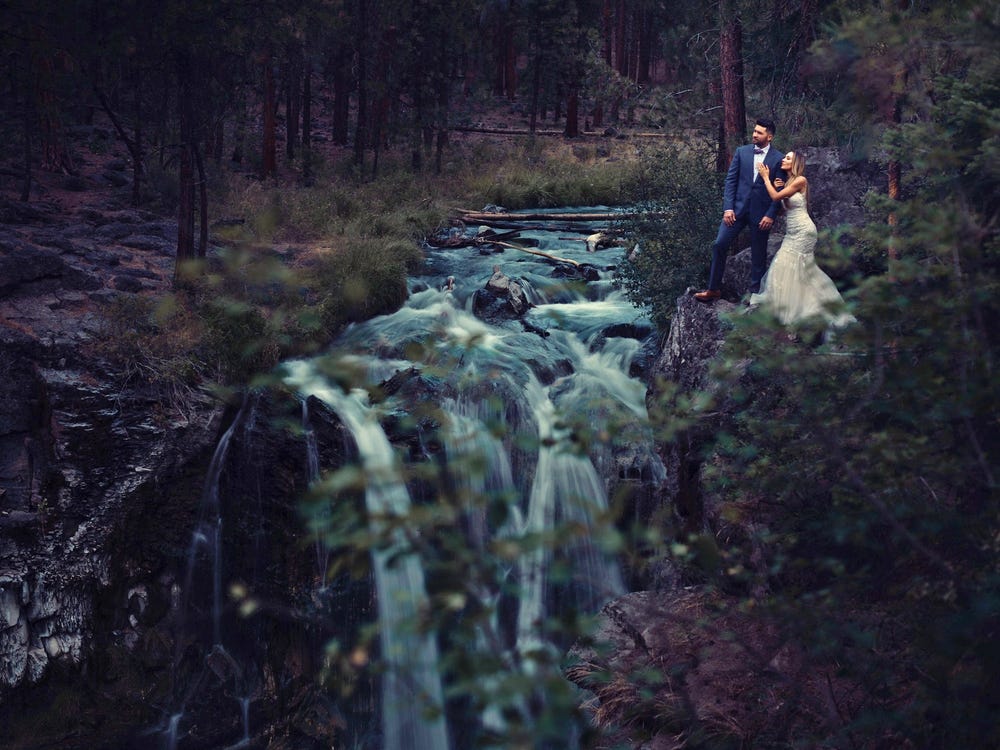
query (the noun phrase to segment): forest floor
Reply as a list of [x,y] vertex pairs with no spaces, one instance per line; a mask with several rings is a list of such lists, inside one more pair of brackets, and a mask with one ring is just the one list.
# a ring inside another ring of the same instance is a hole
[[[102,112],[96,112],[91,125],[77,125],[62,132],[66,155],[57,166],[33,164],[29,201],[22,203],[23,153],[13,142],[0,149],[0,211],[11,248],[17,243],[35,245],[59,254],[67,266],[95,278],[99,293],[74,294],[71,301],[54,301],[49,294],[36,295],[34,283],[12,282],[0,301],[0,321],[42,337],[56,331],[79,332],[83,320],[102,316],[102,302],[123,289],[153,300],[168,296],[174,288],[176,233],[175,168],[168,163],[156,176],[151,169],[143,192],[148,198],[137,208],[132,204],[132,170],[128,151]],[[534,139],[529,132],[529,121],[518,102],[497,101],[466,117],[462,128],[451,131],[445,157],[455,169],[491,174],[499,154],[520,154],[530,144],[530,155],[569,167],[638,161],[649,148],[671,140],[661,132],[627,128],[583,128],[580,137],[566,139],[552,119],[538,122]],[[221,170],[229,180],[250,190],[295,189],[301,184],[300,163],[286,159],[283,120],[278,117],[278,175],[267,187],[255,173],[256,155],[245,157],[242,164],[225,163]],[[329,125],[321,116],[314,125],[314,146],[325,169],[320,178],[352,193],[349,165],[353,157],[353,148],[332,143]],[[291,241],[261,241],[253,244],[277,255],[290,267],[309,266],[325,253],[335,252],[343,237],[304,237]],[[210,245],[226,246],[225,221],[250,222],[252,215],[228,214],[229,206],[218,207],[217,196],[209,195]],[[133,232],[156,231],[154,247],[138,249],[131,239],[108,236],[108,224],[130,222]],[[428,194],[439,188],[457,201],[455,181],[447,175],[426,175],[434,168],[429,157],[424,169]],[[399,144],[383,153],[383,164],[396,163],[396,181],[410,159],[408,145]],[[366,185],[358,184],[357,199],[364,201]],[[463,205],[476,211],[483,206]]]

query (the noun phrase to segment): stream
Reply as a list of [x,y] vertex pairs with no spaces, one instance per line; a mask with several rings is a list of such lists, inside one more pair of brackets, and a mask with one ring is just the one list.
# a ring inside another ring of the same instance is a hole
[[[348,328],[323,360],[288,362],[286,382],[304,397],[314,397],[334,411],[353,436],[368,481],[365,502],[371,517],[406,517],[414,502],[407,487],[404,451],[394,449],[382,426],[389,415],[412,414],[434,401],[450,477],[466,499],[466,543],[485,550],[496,539],[545,539],[567,527],[584,530],[563,543],[527,545],[500,578],[516,582],[519,593],[512,605],[500,606],[500,586],[479,595],[480,605],[497,611],[482,641],[495,650],[499,634],[506,661],[530,679],[555,664],[563,644],[555,644],[546,619],[568,611],[594,615],[605,602],[626,592],[625,574],[608,541],[609,500],[620,479],[643,478],[651,484],[662,478],[663,467],[652,448],[645,405],[645,385],[632,374],[633,360],[654,332],[651,322],[617,290],[611,275],[622,248],[589,251],[586,237],[602,227],[584,224],[574,231],[560,224],[549,230],[534,223],[502,243],[428,248],[424,271],[410,280],[410,300],[398,311]],[[429,601],[420,555],[408,553],[398,530],[399,548],[373,552],[382,660],[382,750],[445,750],[466,745],[449,735],[443,709],[431,719],[420,718],[427,708],[444,709],[436,643],[411,627]],[[522,317],[492,314],[487,322],[473,312],[484,307],[481,289],[497,273],[520,286],[531,307]],[[482,727],[502,734],[511,707],[503,696],[480,705]],[[405,382],[431,383],[430,392],[403,387],[388,398],[380,397],[386,383],[403,374]],[[497,499],[508,504],[504,522],[492,528],[484,508]],[[552,574],[555,553],[569,576]],[[556,263],[538,252],[572,262]],[[333,381],[355,383],[346,391]],[[466,238],[486,229],[465,229]],[[536,252],[523,252],[510,245],[522,245]],[[530,711],[522,702],[513,710]]]
[[[323,355],[282,365],[284,384],[301,400],[304,484],[334,488],[311,522],[337,523],[339,503],[361,503],[372,541],[370,557],[378,637],[374,655],[378,687],[370,703],[345,713],[347,741],[364,750],[460,750],[534,731],[545,714],[553,683],[572,691],[561,670],[567,650],[605,603],[628,592],[631,574],[618,554],[634,497],[660,484],[665,471],[653,448],[640,361],[657,345],[653,324],[614,286],[613,267],[624,251],[618,247],[589,251],[586,237],[605,227],[595,223],[540,225],[535,221],[497,244],[470,241],[484,229],[464,229],[465,246],[427,247],[423,271],[409,279],[409,299],[399,311],[348,327]],[[228,696],[243,737],[232,747],[251,745],[252,695],[263,657],[254,646],[263,636],[230,630],[220,620],[224,559],[220,533],[231,525],[218,498],[219,473],[235,431],[257,420],[256,399],[249,396],[220,442],[207,479],[200,518],[190,544],[186,590],[202,589],[208,669],[229,680]],[[321,408],[333,414],[349,436],[350,466],[323,466],[313,424]],[[192,688],[179,695],[157,730],[166,749],[184,748],[185,712],[196,696]],[[339,553],[322,532],[312,541],[317,601],[339,585],[330,570]],[[454,511],[450,551],[437,539],[424,540],[419,521],[429,509]],[[452,625],[416,628],[440,602],[443,572],[463,587],[448,594],[455,610]],[[455,648],[478,670],[472,695],[453,696]],[[519,314],[483,290],[491,280],[528,304]],[[474,634],[460,643],[449,630],[476,613]],[[580,726],[560,736],[558,747],[576,747]],[[266,535],[259,521],[252,521],[252,550]],[[333,620],[357,618],[358,613],[327,613]]]

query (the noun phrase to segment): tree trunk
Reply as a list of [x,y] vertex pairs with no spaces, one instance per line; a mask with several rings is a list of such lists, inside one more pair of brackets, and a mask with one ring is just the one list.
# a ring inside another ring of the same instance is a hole
[[105,93],[95,84],[92,88],[102,108],[112,124],[120,140],[125,144],[133,163],[133,173],[132,196],[133,205],[138,207],[140,202],[140,188],[144,171],[141,138],[142,134],[141,125],[141,91],[138,85],[134,85],[135,105],[135,137],[130,137],[114,109],[109,102]]
[[640,85],[649,85],[651,78],[651,60],[653,41],[655,37],[650,18],[651,12],[644,6],[639,9],[637,21],[636,41],[638,46],[637,53],[636,83]]
[[198,175],[199,213],[199,240],[197,250],[197,258],[206,258],[208,243],[208,213],[207,180],[201,150],[197,142],[193,142],[191,148],[193,153]]
[[[905,94],[906,86],[907,72],[904,64],[898,63],[894,76],[891,100],[888,116],[890,127],[898,127],[902,120],[901,111],[901,97]],[[901,164],[897,159],[892,159],[887,164],[888,179],[887,192],[889,198],[894,201],[898,201],[900,197],[901,177]],[[899,260],[899,253],[895,237],[895,228],[897,224],[897,217],[895,212],[891,211],[888,216],[888,223],[893,230],[889,240],[887,251],[889,258],[893,260]]]
[[625,0],[618,0],[615,21],[615,69],[621,76],[627,76],[626,39],[626,4]]
[[178,236],[175,273],[175,282],[178,278],[180,269],[185,261],[195,257],[194,240],[194,189],[192,147],[195,139],[192,94],[192,79],[191,62],[188,50],[178,51],[178,78],[180,146],[178,177]]
[[337,50],[334,57],[332,74],[333,102],[331,137],[333,142],[338,145],[347,145],[349,138],[349,118],[351,86],[346,63],[348,56],[344,50]]
[[358,32],[355,36],[357,43],[357,92],[357,117],[354,148],[354,161],[357,166],[364,167],[364,151],[368,135],[368,107],[367,64],[368,0],[358,0]]
[[612,41],[614,32],[613,19],[612,0],[602,0],[602,17],[601,32],[603,36],[603,58],[606,64],[610,67],[613,60],[612,55],[613,45]]
[[579,137],[579,94],[577,85],[573,85],[569,89],[567,97],[567,108],[565,133],[566,137]]
[[719,9],[721,29],[720,45],[721,88],[723,108],[724,138],[726,150],[726,160],[727,165],[735,148],[746,139],[746,121],[742,56],[742,28],[740,19],[737,13],[736,3],[732,0],[720,0]]
[[505,25],[504,34],[504,83],[506,96],[509,101],[515,101],[517,93],[516,52],[514,35],[515,36],[513,24],[509,22]]
[[302,48],[294,42],[288,54],[286,93],[286,154],[289,160],[294,159],[299,140],[299,130],[301,107],[302,63]]
[[544,55],[540,52],[536,59],[533,73],[529,129],[533,135],[536,131],[537,117],[541,85],[541,70]]
[[270,48],[266,45],[263,56],[264,91],[263,112],[262,158],[262,178],[268,178],[276,176],[276,96],[271,53]]
[[302,181],[307,186],[312,185],[312,167],[311,134],[312,123],[311,114],[311,87],[312,65],[308,58],[304,63],[302,109]]
[[33,180],[32,163],[32,135],[34,131],[35,111],[33,93],[29,87],[26,96],[23,123],[24,128],[23,139],[23,155],[24,159],[23,170],[23,179],[20,200],[25,203],[29,200]]
[[800,8],[800,15],[795,34],[789,46],[780,86],[774,88],[772,96],[772,107],[775,102],[782,101],[788,94],[792,87],[793,80],[797,80],[796,87],[799,94],[803,93],[805,88],[805,78],[801,73],[800,60],[815,39],[815,27],[818,8],[817,0],[802,0]]

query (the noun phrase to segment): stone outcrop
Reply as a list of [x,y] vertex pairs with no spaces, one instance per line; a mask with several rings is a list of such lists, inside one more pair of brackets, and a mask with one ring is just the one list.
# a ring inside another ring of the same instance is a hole
[[473,299],[473,309],[478,318],[491,322],[522,317],[528,310],[530,306],[523,287],[518,281],[509,277],[502,272],[499,266],[494,266],[494,273],[487,282],[483,289],[477,290]]
[[[649,590],[634,592],[603,607],[597,639],[602,648],[580,646],[573,651],[578,662],[567,675],[593,697],[589,705],[598,724],[620,728],[616,740],[623,746],[646,750],[666,750],[686,746],[680,739],[696,729],[739,745],[760,736],[831,736],[843,730],[846,718],[858,709],[856,687],[838,678],[835,664],[807,664],[797,645],[781,634],[780,622],[740,613],[718,588],[706,586],[666,558],[650,563]],[[725,499],[708,493],[701,480],[707,439],[732,419],[738,407],[711,374],[729,326],[726,319],[748,310],[724,298],[706,306],[688,294],[679,298],[669,333],[648,372],[647,406],[656,423],[669,424],[661,415],[677,402],[696,393],[713,395],[715,407],[705,419],[657,446],[667,472],[657,506],[637,509],[639,516],[653,523],[658,511],[677,541],[697,540],[699,555],[718,556],[715,539],[753,537],[745,523],[754,523],[755,514],[738,514],[745,522],[728,513]],[[810,187],[810,210],[820,229],[844,223],[848,242],[851,228],[864,220],[863,195],[882,186],[874,165],[849,163],[834,149],[806,149]],[[747,292],[749,281],[749,249],[742,250],[727,263],[723,294],[736,300]],[[651,670],[670,677],[660,682],[643,682]],[[781,243],[780,223],[769,245],[772,255]],[[760,563],[756,558],[742,561],[749,571]]]
[[[160,290],[172,267],[170,229],[159,217],[139,212],[91,209],[75,217],[64,217],[52,207],[5,204],[3,211],[8,221],[0,232],[0,600],[0,699],[14,688],[39,682],[54,664],[78,666],[95,645],[95,611],[104,592],[115,584],[120,571],[136,564],[121,557],[122,548],[134,545],[138,519],[162,521],[168,529],[164,542],[176,533],[177,519],[155,506],[160,487],[173,485],[212,448],[221,410],[213,401],[192,391],[176,411],[166,403],[167,395],[140,383],[126,383],[115,369],[89,349],[104,325],[103,307],[118,296],[115,280],[135,271],[133,291]],[[141,254],[117,244],[135,237],[154,238]],[[101,231],[115,226],[114,240]],[[127,609],[127,598],[116,604]]]

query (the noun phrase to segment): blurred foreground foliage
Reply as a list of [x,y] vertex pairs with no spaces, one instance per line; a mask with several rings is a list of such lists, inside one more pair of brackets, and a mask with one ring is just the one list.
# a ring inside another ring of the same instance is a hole
[[989,32],[966,18],[963,65],[923,81],[934,94],[901,125],[882,128],[886,161],[901,164],[903,179],[900,200],[873,194],[862,243],[886,257],[885,271],[857,279],[847,301],[860,322],[831,338],[819,321],[786,330],[764,313],[732,316],[723,352],[712,374],[721,395],[672,414],[687,425],[713,424],[703,431],[702,475],[708,497],[718,503],[716,520],[726,527],[710,582],[734,596],[733,605],[781,627],[786,639],[806,654],[803,678],[820,665],[835,664],[837,677],[853,687],[849,698],[839,703],[831,686],[832,712],[810,736],[789,735],[787,724],[755,739],[752,747],[958,748],[1000,745],[1000,541],[996,470],[1000,463],[1000,437],[996,393],[999,250],[996,152],[1000,137],[1000,68],[995,54],[985,54]]

